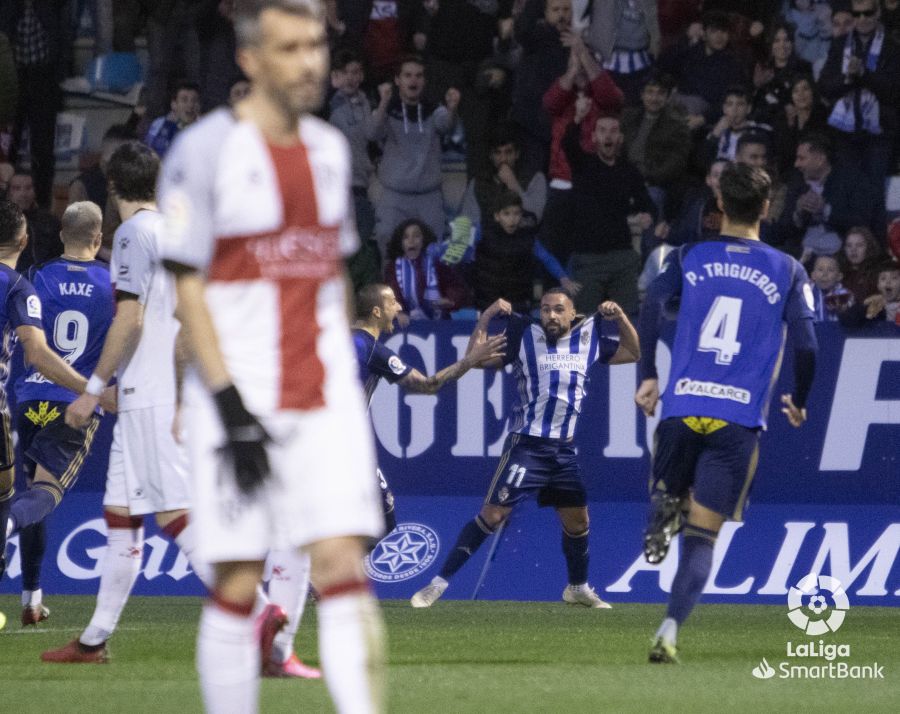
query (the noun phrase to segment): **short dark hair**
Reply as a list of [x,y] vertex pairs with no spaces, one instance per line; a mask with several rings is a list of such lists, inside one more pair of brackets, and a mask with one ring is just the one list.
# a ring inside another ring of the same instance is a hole
[[394,76],[399,76],[403,66],[408,63],[412,63],[417,64],[424,68],[425,66],[425,61],[420,55],[409,53],[410,54],[405,54],[400,57],[395,64]]
[[643,85],[644,88],[651,86],[657,86],[664,90],[667,94],[672,92],[675,86],[675,79],[669,74],[659,70],[653,70],[648,76]]
[[886,272],[900,272],[900,264],[890,259],[886,259],[877,264],[875,271],[876,276]]
[[737,142],[736,147],[736,151],[738,154],[745,145],[756,144],[764,145],[768,151],[770,142],[766,136],[760,132],[755,132],[751,131],[742,133]]
[[514,145],[518,150],[521,140],[520,133],[516,126],[511,121],[502,121],[492,128],[489,135],[489,142],[488,149],[491,153],[498,148],[510,144]]
[[832,159],[833,147],[831,142],[827,136],[823,134],[815,132],[809,132],[801,136],[798,142],[798,146],[802,144],[807,144],[811,152],[823,154],[830,160]]
[[729,17],[725,12],[717,10],[711,10],[703,14],[701,21],[704,29],[719,29],[730,33],[732,30],[732,25]]
[[574,303],[574,297],[572,293],[567,289],[561,286],[554,286],[547,290],[543,294],[544,296],[556,294],[559,294],[564,296]]
[[343,48],[336,51],[333,56],[331,66],[332,70],[342,70],[349,64],[354,63],[365,64],[362,55],[356,50],[349,48]]
[[360,319],[367,319],[371,316],[372,312],[375,307],[381,307],[384,299],[383,294],[385,290],[390,289],[389,286],[383,283],[369,283],[358,290],[356,296],[356,316]]
[[178,80],[172,87],[170,94],[170,101],[175,101],[181,91],[193,91],[200,95],[201,91],[200,85],[196,82],[188,80]]
[[769,197],[772,182],[766,171],[743,164],[731,163],[723,170],[719,183],[723,210],[727,218],[732,222],[743,225],[753,225],[760,220],[764,206]]
[[129,141],[116,149],[109,159],[106,174],[116,196],[126,201],[154,201],[157,178],[160,164],[158,156],[154,151],[139,141]]
[[22,225],[25,223],[25,216],[16,204],[6,199],[0,199],[0,246],[5,246],[12,245],[21,230]]
[[745,85],[735,84],[727,87],[723,96],[723,104],[729,97],[734,96],[742,98],[749,103],[751,99],[751,95],[748,89]]
[[502,190],[497,193],[492,203],[494,213],[498,213],[509,206],[517,206],[522,209],[523,203],[521,196],[515,192],[510,190]]
[[397,225],[392,234],[386,249],[387,259],[392,261],[399,257],[403,254],[402,242],[405,231],[412,225],[418,226],[423,236],[423,252],[425,247],[437,240],[435,235],[431,228],[424,222],[418,219],[413,218],[404,221]]

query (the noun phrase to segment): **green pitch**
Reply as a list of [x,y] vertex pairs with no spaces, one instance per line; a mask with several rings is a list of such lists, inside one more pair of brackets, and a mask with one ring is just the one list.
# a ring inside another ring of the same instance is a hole
[[[750,673],[763,657],[776,667],[785,660],[786,642],[802,643],[810,640],[786,620],[785,607],[700,605],[680,638],[682,666],[647,665],[649,639],[663,613],[662,605],[616,605],[612,611],[586,610],[558,603],[466,602],[441,601],[429,610],[412,610],[406,602],[386,601],[384,607],[390,641],[389,691],[391,712],[573,712],[764,712],[900,712],[900,654],[896,645],[900,627],[900,609],[852,607],[840,632],[824,640],[851,645],[850,664],[884,664],[883,681],[755,679]],[[66,643],[89,619],[94,597],[48,597],[52,618],[37,629],[20,630],[18,598],[0,595],[0,608],[11,619],[0,635],[0,711],[21,714],[176,711],[180,714],[202,710],[192,657],[200,601],[187,598],[132,598],[111,645],[112,661],[109,665],[47,665],[39,662],[40,651]],[[323,682],[266,680],[262,689],[262,712],[329,711],[329,704]],[[315,608],[311,606],[300,633],[300,654],[307,662],[316,663]]]

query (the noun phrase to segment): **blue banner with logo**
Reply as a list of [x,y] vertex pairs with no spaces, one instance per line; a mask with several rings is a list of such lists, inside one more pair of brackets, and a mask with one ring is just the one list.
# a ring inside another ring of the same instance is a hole
[[[848,334],[835,325],[818,325],[820,353],[807,424],[794,431],[774,406],[762,442],[760,462],[744,524],[726,524],[717,546],[714,573],[707,587],[707,601],[782,603],[791,585],[810,572],[828,573],[841,581],[854,604],[900,605],[900,338],[896,329],[887,325]],[[372,414],[381,465],[396,495],[399,527],[376,547],[366,565],[381,597],[408,597],[437,573],[460,528],[477,513],[499,456],[514,388],[509,374],[474,371],[436,396],[411,395],[382,383],[373,399]],[[664,601],[677,563],[677,544],[661,566],[648,566],[641,558],[640,539],[645,517],[650,435],[656,424],[641,415],[632,402],[638,372],[633,365],[594,368],[577,439],[591,501],[591,583],[609,601]],[[558,600],[566,581],[559,526],[554,511],[528,504],[516,511],[502,533],[489,539],[453,581],[445,598]],[[100,508],[110,430],[107,423],[78,486],[51,517],[43,586],[47,593],[95,593],[106,532]],[[417,367],[431,374],[464,354],[471,324],[458,322],[417,324],[408,332],[388,337],[387,344]],[[135,591],[144,594],[187,594],[203,592],[182,554],[149,523],[144,569]],[[8,576],[0,585],[0,592],[15,592],[21,583],[16,538],[10,545]],[[790,391],[792,368],[788,354],[775,395]],[[666,380],[670,353],[664,343],[659,350],[660,378]]]

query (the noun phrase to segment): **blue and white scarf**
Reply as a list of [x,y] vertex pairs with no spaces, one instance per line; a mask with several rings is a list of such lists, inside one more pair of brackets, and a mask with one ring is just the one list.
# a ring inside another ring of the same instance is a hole
[[[855,87],[836,103],[828,120],[828,124],[842,132],[851,133],[862,131],[875,135],[882,135],[880,123],[880,107],[877,97],[867,89]],[[870,45],[865,64],[866,71],[875,72],[884,41],[884,29],[879,25]],[[851,31],[847,36],[843,52],[842,73],[847,74],[850,59],[853,55],[853,44],[856,33]]]
[[[420,257],[414,260],[401,256],[396,259],[394,267],[396,280],[400,290],[403,302],[407,305],[411,316],[422,316],[433,317],[436,303],[441,297],[438,284],[435,253],[430,244],[424,250]],[[419,299],[418,276],[420,265],[424,268],[425,278],[425,289],[421,300]]]

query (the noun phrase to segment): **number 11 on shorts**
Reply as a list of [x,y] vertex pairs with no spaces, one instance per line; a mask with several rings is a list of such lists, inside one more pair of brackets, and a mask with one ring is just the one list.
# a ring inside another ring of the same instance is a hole
[[509,469],[506,483],[510,486],[516,488],[520,487],[525,476],[526,472],[526,467],[513,464]]

